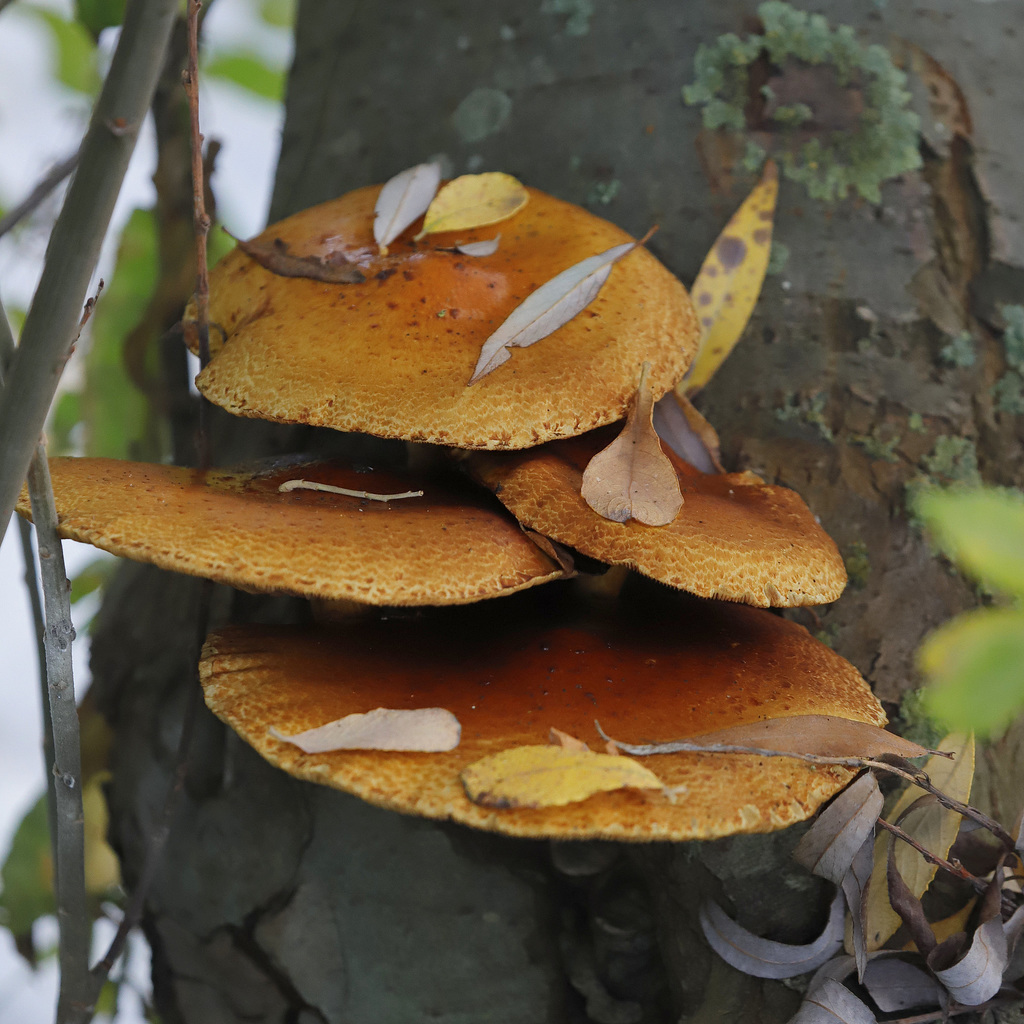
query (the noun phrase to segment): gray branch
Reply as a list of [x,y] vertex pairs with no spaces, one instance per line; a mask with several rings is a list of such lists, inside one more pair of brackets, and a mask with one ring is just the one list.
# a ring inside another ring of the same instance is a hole
[[69,356],[85,297],[137,135],[150,104],[178,5],[176,0],[131,0],[111,67],[80,151],[80,160],[49,243],[40,283],[31,305],[9,375],[9,383],[0,398],[0,512],[0,523],[5,529],[35,448],[64,365]]
[[25,199],[0,218],[0,237],[12,230],[21,220],[29,216],[77,166],[79,155],[77,151],[69,157],[53,166],[50,170]]

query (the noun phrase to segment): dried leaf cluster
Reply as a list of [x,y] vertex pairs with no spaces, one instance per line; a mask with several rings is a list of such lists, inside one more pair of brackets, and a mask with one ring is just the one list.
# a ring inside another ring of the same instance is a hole
[[[973,740],[952,733],[941,743],[956,753],[952,760],[934,753],[922,770],[893,755],[860,776],[823,811],[793,852],[797,862],[838,886],[827,923],[818,938],[807,946],[789,946],[756,936],[735,923],[714,903],[706,904],[700,915],[705,937],[722,958],[741,971],[759,977],[784,978],[815,971],[802,1006],[790,1024],[876,1024],[876,1011],[842,982],[854,975],[879,1013],[890,1013],[914,1008],[939,1009],[944,1014],[997,1004],[1002,996],[1019,1002],[1019,992],[1013,987],[1023,974],[1012,958],[1024,924],[1020,884],[1007,878],[1021,873],[1024,844],[1021,827],[1015,838],[966,803],[973,774]],[[929,920],[922,898],[940,868],[966,885],[964,910],[943,922]],[[983,877],[970,874],[955,855],[958,844],[976,844],[978,827],[998,839],[998,847],[988,846],[990,869]],[[892,771],[911,781],[891,810],[882,818],[883,799],[874,773]],[[845,904],[847,921],[844,946],[843,909]]]

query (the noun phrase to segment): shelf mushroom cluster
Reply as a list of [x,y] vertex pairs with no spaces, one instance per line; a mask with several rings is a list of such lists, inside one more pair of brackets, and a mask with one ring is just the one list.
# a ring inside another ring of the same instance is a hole
[[[581,472],[629,407],[643,363],[656,398],[680,381],[697,348],[697,319],[681,284],[642,247],[617,262],[595,299],[543,341],[521,350],[473,386],[467,384],[484,342],[526,297],[569,265],[632,239],[607,221],[537,191],[504,223],[496,250],[467,256],[465,246],[494,237],[495,229],[474,228],[415,239],[415,224],[382,250],[372,235],[376,186],[289,217],[225,258],[212,274],[210,310],[216,344],[197,385],[208,398],[239,415],[311,424],[473,452],[425,472],[294,460],[235,470],[199,470],[92,459],[50,460],[61,531],[118,554],[251,590],[410,609],[307,628],[231,627],[209,636],[199,668],[210,708],[269,760],[299,777],[339,787],[386,807],[524,836],[688,839],[778,828],[808,816],[850,777],[844,769],[753,755],[671,754],[646,759],[662,788],[623,788],[567,803],[554,798],[539,805],[466,794],[465,769],[499,751],[547,743],[552,728],[603,750],[593,721],[622,742],[670,740],[769,718],[814,713],[884,724],[882,709],[856,670],[798,626],[763,609],[832,601],[846,583],[842,559],[798,495],[747,474],[705,473],[671,455],[685,502],[675,521],[664,528],[603,520],[579,497]],[[445,708],[459,719],[462,740],[449,751],[341,750],[311,755],[281,737],[378,708]],[[657,582],[633,576],[618,600],[585,600],[553,541],[606,564],[624,565]],[[252,255],[261,248],[319,265],[352,268],[343,282],[286,275]]]

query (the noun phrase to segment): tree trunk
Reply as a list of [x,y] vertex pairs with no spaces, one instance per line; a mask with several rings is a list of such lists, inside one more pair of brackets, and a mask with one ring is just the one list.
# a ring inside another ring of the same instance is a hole
[[[712,956],[699,937],[694,910],[707,893],[726,900],[749,928],[805,942],[824,918],[827,891],[788,861],[799,830],[706,843],[636,845],[523,842],[379,811],[346,795],[295,781],[272,768],[204,712],[166,855],[149,895],[145,926],[153,946],[156,1001],[166,1023],[272,1021],[366,1024],[564,1022],[785,1021],[800,999],[788,986],[745,977]],[[977,600],[971,587],[931,553],[906,512],[906,486],[922,476],[941,482],[974,476],[1011,487],[1021,485],[1023,419],[995,409],[990,389],[1005,368],[997,332],[999,303],[1019,301],[1024,274],[1019,155],[1024,149],[1011,5],[938,0],[927,9],[857,0],[841,7],[864,40],[893,44],[915,67],[925,121],[924,170],[885,184],[880,207],[852,200],[826,207],[786,181],[781,190],[776,236],[791,252],[783,270],[769,278],[746,339],[697,402],[720,431],[729,469],[749,469],[800,492],[857,570],[844,597],[826,610],[793,613],[862,670],[892,714],[915,679],[912,655],[926,631]],[[498,168],[607,217],[638,236],[658,223],[650,248],[687,283],[750,181],[731,182],[695,111],[681,102],[698,43],[744,27],[754,5],[596,0],[364,4],[301,4],[273,219],[440,154],[455,173]],[[200,583],[129,565],[105,603],[94,643],[95,680],[119,737],[111,792],[112,832],[131,883],[168,786],[183,710],[193,683]],[[983,757],[976,797],[1010,823],[1024,796],[1020,734],[1012,733]],[[312,433],[217,418],[220,461],[318,442]],[[217,593],[212,620],[276,621],[302,615],[298,603]],[[973,137],[943,138],[934,122],[953,115],[958,83],[973,121]],[[940,350],[964,329],[972,333],[978,358],[968,369],[946,365]],[[928,52],[953,78],[928,63],[906,41]]]

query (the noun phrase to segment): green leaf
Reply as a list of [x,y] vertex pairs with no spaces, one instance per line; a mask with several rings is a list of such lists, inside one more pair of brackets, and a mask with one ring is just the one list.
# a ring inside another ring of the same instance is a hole
[[294,25],[296,5],[295,0],[262,0],[259,13],[262,20],[269,25],[282,28],[290,28]]
[[1024,705],[1024,612],[1010,608],[986,608],[963,614],[930,635],[919,651],[919,664],[931,683],[927,699],[928,708],[936,717],[961,729],[973,729],[983,736],[999,729],[1013,719]]
[[917,497],[915,512],[927,525],[938,546],[963,570],[998,591],[1024,598],[1024,494],[992,489],[943,491],[928,488]]
[[0,908],[5,926],[16,936],[23,936],[30,932],[33,924],[38,918],[56,912],[52,886],[53,868],[45,794],[33,806],[21,821],[15,833],[9,853],[0,873],[4,890],[0,894]]
[[142,318],[157,280],[157,231],[152,211],[135,209],[124,229],[120,242],[116,265],[109,289],[102,294],[92,320],[91,344],[86,354],[86,383],[82,395],[82,415],[86,425],[86,455],[120,458],[140,457],[148,420],[148,401],[130,379],[124,365],[123,355],[125,339]]
[[95,42],[83,25],[76,21],[66,20],[54,11],[28,6],[24,9],[42,21],[49,27],[57,52],[57,64],[56,73],[60,82],[77,91],[91,95],[97,93],[100,83],[100,76],[97,66]]
[[207,76],[228,81],[262,97],[277,102],[282,100],[284,93],[285,72],[270,66],[254,53],[241,51],[217,56],[205,64],[204,71]]
[[92,560],[76,573],[71,582],[70,602],[73,604],[106,584],[111,577],[118,563],[116,559],[104,554]]
[[124,16],[125,0],[75,0],[76,18],[96,39],[103,29],[121,24]]
[[77,392],[65,392],[58,398],[52,413],[47,431],[48,437],[48,448],[51,455],[66,455],[72,453],[71,432],[82,419],[82,407],[81,394]]

